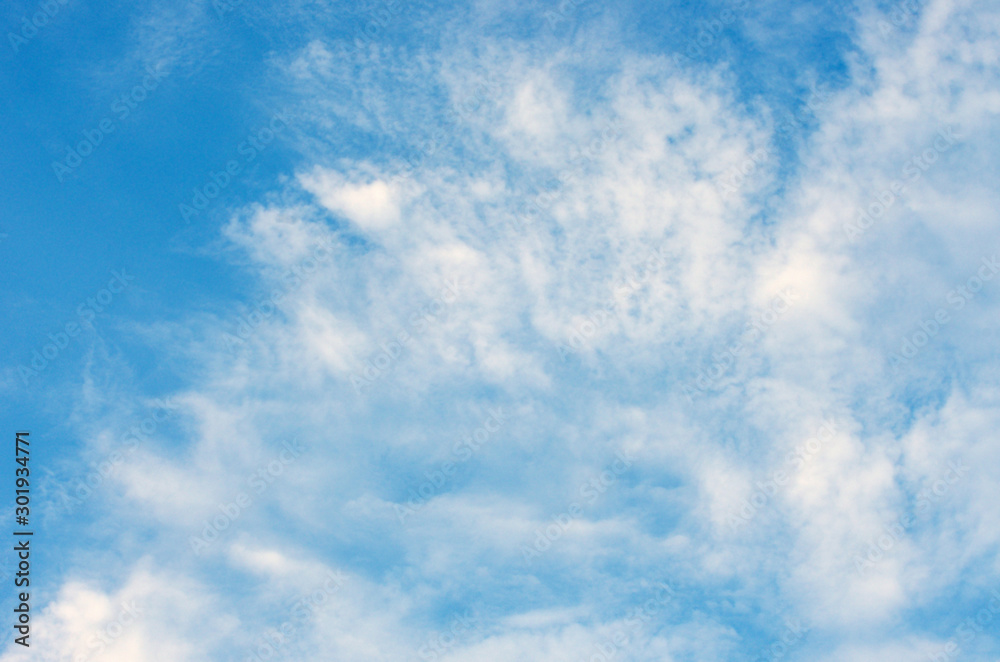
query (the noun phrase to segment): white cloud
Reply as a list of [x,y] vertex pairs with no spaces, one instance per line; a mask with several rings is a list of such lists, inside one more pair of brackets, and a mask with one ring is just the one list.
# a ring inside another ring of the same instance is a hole
[[[206,367],[185,399],[183,450],[148,447],[122,473],[112,508],[134,509],[167,532],[153,542],[162,557],[235,491],[292,429],[310,441],[310,454],[270,488],[211,558],[233,572],[246,572],[291,591],[303,588],[286,578],[350,561],[355,582],[310,621],[294,644],[302,659],[401,659],[420,646],[435,609],[461,603],[492,608],[488,624],[464,637],[442,659],[578,659],[615,628],[631,596],[617,593],[618,582],[656,570],[687,580],[698,608],[634,636],[634,659],[726,659],[743,645],[727,616],[792,611],[853,659],[901,659],[919,647],[912,635],[886,633],[907,609],[937,601],[963,574],[990,575],[975,563],[998,545],[990,476],[972,471],[939,505],[944,523],[915,525],[870,572],[858,573],[854,557],[912,505],[913,491],[957,457],[975,467],[995,466],[995,376],[915,361],[904,375],[893,374],[884,360],[900,330],[914,326],[913,310],[944,305],[941,282],[963,282],[996,232],[994,180],[976,180],[980,168],[993,175],[997,13],[984,4],[936,2],[901,53],[863,25],[849,84],[816,113],[819,128],[801,149],[797,174],[783,176],[766,113],[749,112],[724,71],[694,74],[655,57],[624,55],[590,103],[578,96],[574,67],[591,77],[599,66],[584,54],[540,52],[492,40],[479,56],[463,52],[409,60],[385,47],[356,55],[386,78],[367,79],[317,41],[277,64],[283,89],[297,100],[305,134],[326,135],[335,121],[383,133],[402,146],[381,162],[324,154],[310,161],[285,193],[308,202],[244,209],[223,232],[266,297],[320,244],[330,253],[245,340],[245,354],[224,358],[206,340],[172,351]],[[404,528],[392,509],[479,420],[483,407],[525,401],[498,441],[461,466]],[[967,138],[897,201],[885,218],[854,244],[842,229],[943,126],[955,123]],[[620,448],[635,454],[636,467],[569,527],[537,567],[524,567],[520,545],[576,498],[578,487]],[[681,388],[744,330],[748,320],[788,287],[802,295],[699,399],[687,403]],[[836,418],[838,430],[752,521],[733,533],[726,518],[826,418]],[[476,111],[466,111],[416,169],[403,159],[436,128],[438,95],[393,96],[431,74],[451,103],[479,81],[492,81]],[[68,582],[50,612],[60,620],[60,650],[72,650],[113,598]],[[938,341],[976,366],[989,365],[995,350],[968,330],[991,328],[995,295],[985,293]],[[413,337],[362,396],[350,384],[403,329]],[[618,300],[617,308],[564,362],[560,353],[596,309]],[[733,170],[763,148],[772,154],[732,194],[722,191]],[[207,312],[190,323],[214,338],[237,324]],[[286,535],[324,541],[312,558]],[[663,259],[652,277],[636,274],[653,250]],[[184,556],[179,586],[199,572],[199,561]],[[149,639],[120,643],[141,660]],[[558,590],[561,573],[581,587],[578,594]],[[178,642],[168,656],[199,655]],[[941,369],[954,383],[927,383]],[[931,402],[910,413],[913,398]]]
[[306,190],[315,195],[321,204],[330,211],[345,217],[363,231],[385,230],[397,224],[401,219],[399,192],[393,184],[380,180],[355,182],[346,180],[344,176],[334,171],[318,168],[310,173],[299,175],[299,181]]

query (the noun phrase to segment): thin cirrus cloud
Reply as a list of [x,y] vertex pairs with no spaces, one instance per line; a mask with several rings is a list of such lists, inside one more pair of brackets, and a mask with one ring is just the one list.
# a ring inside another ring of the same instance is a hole
[[[112,517],[119,533],[102,548],[74,538],[62,573],[39,613],[37,659],[222,660],[232,659],[383,660],[838,660],[989,659],[1000,651],[990,630],[959,630],[964,620],[997,606],[996,428],[998,420],[995,356],[996,149],[998,11],[988,3],[934,1],[902,23],[873,9],[856,9],[840,72],[816,68],[801,75],[823,94],[792,142],[778,129],[789,108],[746,83],[737,67],[716,60],[736,43],[718,36],[704,62],[652,52],[614,33],[615,16],[588,14],[584,4],[534,38],[492,33],[471,45],[460,37],[425,46],[393,41],[393,19],[361,47],[350,38],[313,34],[285,52],[268,52],[260,94],[282,108],[297,161],[260,199],[230,208],[209,251],[242,282],[242,300],[221,299],[155,323],[134,322],[124,333],[183,375],[171,394],[172,415],[87,500],[84,532]],[[76,421],[83,459],[99,461],[144,413],[106,406],[111,382],[143,394],[124,354],[84,365]],[[731,19],[749,42],[774,40],[775,2]],[[469,15],[442,15],[442,25],[488,23],[499,9],[483,5]],[[12,646],[2,660],[28,659]],[[143,613],[122,616],[132,600]]]

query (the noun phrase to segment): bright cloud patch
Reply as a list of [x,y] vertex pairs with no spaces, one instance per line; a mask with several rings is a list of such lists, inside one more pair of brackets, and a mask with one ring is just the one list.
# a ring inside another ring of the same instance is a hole
[[327,209],[347,218],[362,230],[382,230],[392,226],[400,220],[400,212],[396,192],[390,184],[378,180],[367,183],[348,183],[337,173],[318,169],[309,174],[300,176],[300,182],[304,188],[315,195],[320,203]]

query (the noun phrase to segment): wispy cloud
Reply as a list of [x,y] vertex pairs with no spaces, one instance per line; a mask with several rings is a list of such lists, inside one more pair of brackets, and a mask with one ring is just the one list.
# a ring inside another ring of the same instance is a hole
[[[765,85],[773,71],[744,72],[736,54],[763,59],[755,44],[784,43],[783,5],[708,7],[690,29],[659,45],[610,9],[569,2],[510,9],[484,2],[448,11],[388,2],[358,12],[315,2],[315,28],[271,43],[254,77],[255,103],[283,108],[283,148],[295,154],[256,203],[217,210],[228,218],[203,253],[237,284],[227,296],[191,301],[190,310],[126,328],[119,359],[88,366],[68,428],[97,472],[55,473],[99,483],[101,498],[84,498],[72,481],[65,487],[89,544],[75,542],[38,616],[40,659],[253,659],[634,660],[909,660],[918,655],[996,656],[995,641],[984,632],[965,640],[953,613],[975,619],[995,581],[1000,528],[995,501],[997,399],[995,353],[996,124],[1000,12],[986,2],[928,0],[887,32],[882,11],[858,9],[834,71],[803,61],[801,99],[788,100]],[[207,41],[184,45],[182,35],[301,25],[283,11],[249,15],[235,2],[221,8],[167,10],[135,29],[150,56],[190,73]],[[224,159],[200,169],[192,196],[168,197],[169,213],[206,224],[209,192],[239,185]],[[170,405],[170,417],[110,402],[149,402],[145,382],[128,376],[134,361]],[[820,10],[810,5],[787,19],[803,26]],[[142,605],[133,623],[121,622],[119,605]],[[671,7],[642,18],[669,23]]]

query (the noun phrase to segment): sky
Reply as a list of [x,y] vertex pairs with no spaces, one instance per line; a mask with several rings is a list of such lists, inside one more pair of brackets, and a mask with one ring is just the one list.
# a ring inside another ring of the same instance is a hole
[[[0,329],[0,426],[5,439],[31,432],[31,647],[15,642],[14,542],[2,544],[3,662],[397,661],[696,662],[997,662],[1000,658],[1000,512],[997,508],[1000,416],[1000,187],[1000,4],[986,0],[641,2],[573,0],[433,2],[10,0],[0,11],[0,174],[0,265],[5,322]],[[14,443],[0,473],[4,518],[14,527]]]

